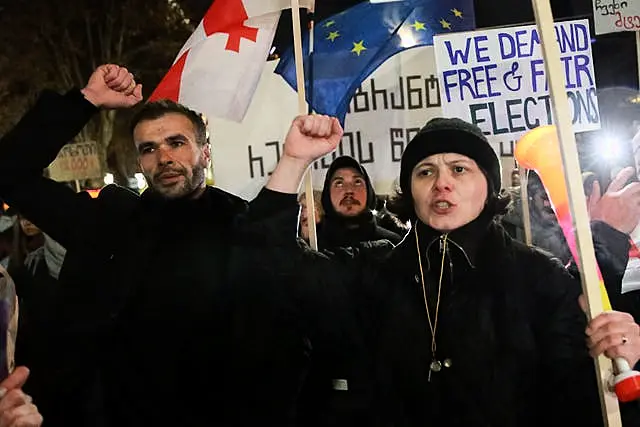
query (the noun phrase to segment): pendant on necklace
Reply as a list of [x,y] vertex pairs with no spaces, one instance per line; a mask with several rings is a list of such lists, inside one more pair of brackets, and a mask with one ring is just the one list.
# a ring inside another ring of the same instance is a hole
[[428,382],[432,381],[431,380],[431,376],[432,372],[438,372],[442,369],[442,365],[438,360],[434,359],[431,363],[429,367],[428,378]]

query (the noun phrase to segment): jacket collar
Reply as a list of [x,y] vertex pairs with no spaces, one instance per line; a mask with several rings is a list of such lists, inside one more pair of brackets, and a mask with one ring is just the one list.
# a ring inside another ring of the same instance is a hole
[[434,229],[418,220],[416,220],[415,228],[411,234],[415,236],[417,230],[421,253],[426,254],[427,265],[427,269],[431,269],[432,264],[431,260],[441,254],[444,247],[444,240],[446,235],[448,253],[454,263],[458,264],[461,262],[471,268],[476,268],[479,248],[482,240],[487,233],[493,218],[485,209],[478,217],[469,223],[457,229],[447,233],[444,233]]

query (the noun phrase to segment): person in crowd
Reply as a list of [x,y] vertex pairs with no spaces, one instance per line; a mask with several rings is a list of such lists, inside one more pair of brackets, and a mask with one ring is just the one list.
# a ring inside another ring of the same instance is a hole
[[224,191],[205,185],[205,170],[211,156],[202,116],[181,105],[166,100],[144,104],[136,113],[131,128],[139,163],[149,187],[141,196],[116,185],[105,186],[96,199],[43,177],[41,172],[100,109],[131,108],[142,100],[142,89],[125,67],[110,64],[97,67],[83,90],[72,90],[63,95],[45,91],[30,111],[0,141],[0,196],[37,224],[67,250],[59,280],[64,293],[56,310],[58,317],[51,320],[51,336],[47,342],[51,376],[48,399],[39,405],[49,425],[96,425],[84,418],[83,401],[99,373],[108,425],[126,426],[159,425],[201,426],[208,425],[288,425],[298,387],[299,365],[306,363],[305,343],[298,333],[288,334],[292,327],[259,301],[237,300],[241,288],[262,289],[254,276],[244,284],[234,279],[235,272],[252,270],[242,257],[232,258],[234,245],[247,237],[240,231],[243,221],[248,221],[255,210],[257,218],[266,218],[282,204],[276,192],[248,203]]
[[[629,236],[630,232],[640,219],[640,184],[628,182],[635,172],[629,167],[619,171],[602,195],[597,175],[589,171],[583,173],[583,186],[591,222],[591,229],[595,251],[613,307],[618,310],[632,314],[636,320],[640,320],[639,292],[634,293],[624,292],[622,288],[622,280],[627,264],[634,253]],[[570,250],[539,176],[533,171],[529,171],[530,182],[529,189],[532,240],[534,245],[548,251],[567,265],[574,274],[579,274]],[[502,223],[511,236],[524,242],[524,227],[520,200],[516,199],[513,209],[502,218]]]
[[[371,246],[363,245],[342,251],[318,253],[298,245],[284,233],[296,223],[294,208],[258,230],[272,232],[270,239],[280,250],[267,253],[258,249],[249,259],[256,257],[255,265],[269,270],[278,268],[278,276],[297,282],[292,288],[310,318],[310,328],[320,331],[328,341],[358,343],[363,347],[354,360],[344,351],[348,375],[335,382],[337,392],[351,395],[351,425],[423,425],[456,426],[485,425],[514,426],[565,425],[602,426],[598,392],[591,355],[624,356],[633,367],[640,359],[640,330],[629,314],[617,312],[603,313],[588,324],[579,304],[580,282],[547,253],[512,240],[494,219],[503,213],[509,201],[500,194],[501,176],[499,160],[479,127],[460,120],[439,118],[429,121],[408,145],[401,160],[399,204],[412,219],[413,229],[403,241],[382,259],[371,255]],[[336,147],[303,137],[311,129],[322,128],[329,142],[342,133],[338,123],[321,117],[307,116],[294,120],[282,158],[266,186],[270,191],[291,194],[287,205],[293,208],[299,182],[309,164]],[[638,424],[638,401],[621,405],[626,425]],[[374,391],[368,399],[356,397]]]
[[[340,156],[333,161],[326,172],[321,198],[324,215],[322,226],[318,232],[318,248],[326,250],[356,246],[360,243],[382,240],[387,240],[396,245],[402,239],[399,235],[378,225],[377,209],[378,199],[365,168],[350,156]],[[340,348],[330,348],[314,345],[315,340],[310,336],[310,343],[313,348],[309,373],[302,389],[298,409],[299,416],[298,423],[304,426],[335,424],[334,417],[339,416],[343,402],[342,395],[334,392],[335,382],[342,378],[343,371],[341,361],[344,357]]]
[[[559,259],[563,264],[567,264],[571,258],[571,254],[567,245],[561,228],[558,223],[550,201],[540,178],[535,171],[528,171],[527,192],[529,204],[531,235],[531,240],[533,245],[549,252]],[[520,198],[520,188],[511,192],[514,198],[512,208],[500,220],[511,236],[522,242],[525,242],[524,221],[522,211],[522,202]]]
[[[14,355],[16,339],[16,322],[15,318],[3,320],[4,327],[2,332],[6,338],[2,340],[4,348],[0,349],[4,366],[0,369],[3,373],[0,384],[0,426],[15,427],[40,427],[44,419],[32,401],[32,397],[22,392],[30,373],[29,369],[24,366],[19,366],[13,370],[15,363]],[[7,292],[7,289],[13,289],[15,285],[12,278],[4,268],[0,266],[0,287],[3,291],[4,298],[10,297],[13,292]]]
[[635,170],[631,167],[626,167],[619,171],[607,188],[606,192],[602,193],[598,177],[592,173],[584,173],[583,180],[588,211],[592,225],[595,251],[598,255],[598,262],[603,272],[609,295],[614,308],[632,314],[636,321],[640,323],[640,288],[626,287],[624,281],[629,271],[629,265],[633,265],[640,255],[632,238],[632,233],[640,221],[640,182],[628,182],[635,175]]
[[521,184],[520,179],[520,168],[516,167],[512,170],[511,177],[510,188],[514,189],[520,187]]
[[30,254],[43,246],[44,242],[44,236],[41,230],[34,224],[22,215],[18,213],[13,229],[13,245],[9,260],[8,269],[13,276],[17,270],[23,268],[26,259]]
[[15,220],[15,216],[4,213],[0,215],[0,265],[6,269],[8,267],[10,256],[13,246],[13,228]]
[[48,374],[48,361],[50,357],[47,346],[42,344],[47,343],[47,338],[51,332],[51,322],[56,316],[55,309],[61,305],[57,300],[61,292],[58,280],[66,252],[65,248],[43,232],[44,244],[27,255],[22,266],[16,266],[11,274],[15,281],[20,310],[19,323],[20,339],[16,344],[16,363],[30,367],[30,380],[25,386],[25,391],[38,398],[47,392],[41,389],[47,384],[46,378]]
[[[307,210],[306,193],[302,192],[298,198],[298,202],[301,209],[300,211],[299,236],[309,243],[308,211]],[[318,230],[324,216],[324,212],[322,208],[321,199],[321,192],[314,190],[313,193],[315,213],[316,230]]]
[[[33,327],[37,324],[39,319],[47,321],[48,309],[56,292],[55,280],[50,275],[44,262],[44,248],[46,240],[45,234],[34,224],[22,215],[18,213],[13,229],[13,245],[7,269],[14,281],[20,307],[19,326],[22,338],[16,348],[16,358],[19,363],[32,367],[39,365],[33,362],[32,357],[42,356],[41,352],[27,350],[33,345],[37,344],[39,340],[33,333]],[[46,335],[48,331],[47,326],[40,332]],[[28,386],[38,382],[32,378]]]
[[[630,243],[631,247],[629,255],[629,260],[624,273],[622,284],[622,292],[636,291],[640,290],[640,250],[637,249],[640,247],[640,223],[637,222],[630,232]],[[633,156],[635,167],[635,171],[636,175],[633,177],[633,181],[638,181],[640,177],[640,131],[632,138],[632,144]]]
[[399,235],[378,225],[374,212],[378,202],[373,186],[365,169],[354,158],[347,156],[341,156],[334,160],[327,171],[322,192],[322,206],[325,213],[321,232],[318,239],[318,247],[322,249],[330,249],[338,247],[349,247],[361,242],[372,241],[386,239],[395,244],[399,243],[401,239]]
[[43,422],[43,417],[34,403],[31,397],[23,392],[22,388],[26,382],[29,375],[29,371],[25,366],[20,366],[15,369],[5,380],[0,383],[0,426],[7,427],[40,427]]

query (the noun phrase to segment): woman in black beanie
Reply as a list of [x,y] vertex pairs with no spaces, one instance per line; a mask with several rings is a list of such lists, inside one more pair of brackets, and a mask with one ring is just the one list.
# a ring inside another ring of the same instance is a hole
[[[510,199],[501,193],[501,169],[497,155],[479,128],[461,120],[437,118],[428,122],[407,146],[401,161],[400,190],[395,202],[414,224],[409,237],[392,251],[386,262],[388,270],[387,304],[376,342],[376,366],[381,402],[391,403],[387,419],[396,425],[481,426],[602,425],[593,372],[593,360],[588,356],[584,333],[586,319],[577,302],[581,287],[559,263],[540,252],[512,240],[494,218],[505,213]],[[637,411],[638,405],[634,402],[625,412]]]
[[[558,262],[542,252],[512,240],[493,219],[504,212],[509,200],[500,195],[501,175],[499,159],[479,128],[456,118],[430,120],[408,145],[401,160],[400,189],[396,202],[412,222],[412,230],[395,248],[361,247],[342,252],[321,254],[279,243],[282,260],[269,260],[269,266],[303,278],[293,290],[304,308],[313,345],[344,345],[352,371],[345,374],[336,393],[351,393],[354,404],[343,425],[420,426],[451,427],[603,426],[592,354],[606,353],[610,358],[624,353],[632,367],[640,358],[640,334],[637,326],[625,313],[609,312],[611,323],[604,329],[587,328],[586,317],[579,307],[580,283]],[[328,118],[310,116],[295,120],[285,144],[283,158],[266,188],[282,192],[296,191],[282,177],[303,176],[286,166],[295,163],[307,165],[319,154],[318,141],[308,134],[319,128],[329,141],[337,144],[335,123],[330,131],[321,123]],[[638,401],[621,405],[626,426],[637,425]],[[356,397],[371,392],[365,400]]]

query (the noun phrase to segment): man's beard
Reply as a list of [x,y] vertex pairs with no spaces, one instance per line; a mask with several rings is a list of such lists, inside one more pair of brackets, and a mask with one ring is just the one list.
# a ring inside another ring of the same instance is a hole
[[[190,195],[199,188],[205,179],[205,168],[199,165],[193,166],[191,180],[186,168],[166,168],[155,174],[151,180],[147,179],[150,184],[151,189],[156,193],[168,199],[178,199]],[[168,172],[175,173],[184,176],[182,182],[174,185],[163,185],[159,179],[162,174]]]
[[339,215],[347,217],[355,217],[361,215],[365,211],[365,207],[363,205],[359,200],[354,197],[350,196],[346,196],[340,201],[339,206],[345,210],[340,210],[336,209],[336,211]]
[[342,206],[361,206],[361,205],[360,201],[355,198],[351,196],[345,196],[340,202],[341,207]]

